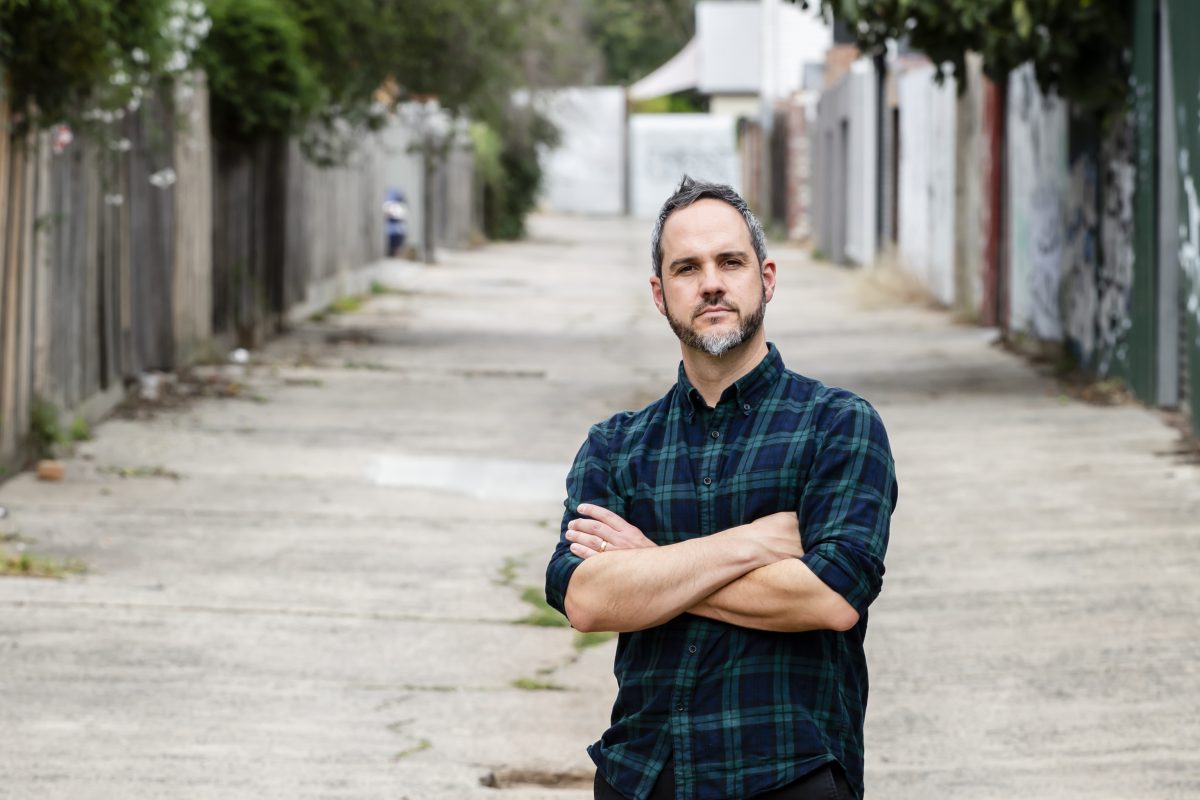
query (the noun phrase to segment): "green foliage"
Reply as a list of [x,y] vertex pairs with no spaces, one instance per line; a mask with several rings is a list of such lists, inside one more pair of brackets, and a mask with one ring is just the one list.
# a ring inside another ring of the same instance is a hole
[[[824,12],[846,22],[860,48],[869,55],[882,54],[888,40],[907,39],[911,46],[927,54],[941,72],[943,64],[951,64],[957,74],[964,74],[966,53],[975,52],[982,56],[986,75],[999,81],[1023,63],[1032,62],[1043,91],[1054,91],[1086,111],[1107,113],[1119,110],[1127,104],[1133,5],[1123,0],[819,0]],[[792,0],[807,8],[818,0]]]
[[557,146],[559,139],[559,132],[545,117],[528,108],[510,109],[503,134],[486,124],[478,123],[472,126],[471,133],[475,149],[477,167],[483,183],[484,214],[484,232],[490,239],[517,239],[524,235],[524,218],[535,206],[543,175],[538,157],[540,148]]
[[89,441],[92,437],[92,433],[89,425],[86,419],[82,416],[78,416],[73,420],[68,433],[69,439],[74,442]]
[[11,81],[11,100],[21,127],[44,126],[64,121],[76,125],[97,121],[110,122],[139,107],[144,94],[161,79],[177,77],[188,69],[192,53],[209,28],[203,3],[180,0],[0,0],[0,61]]
[[364,131],[378,129],[386,118],[386,107],[375,100],[375,95],[388,80],[394,65],[395,6],[370,0],[283,0],[287,11],[301,29],[305,61],[315,78],[317,95],[310,123],[304,130],[301,144],[306,154],[317,164],[343,163]]
[[591,0],[587,4],[587,26],[590,36],[603,54],[606,66],[606,78],[609,82],[626,84],[634,82],[668,61],[689,41],[694,32],[694,0]]
[[30,440],[37,456],[43,457],[49,454],[56,445],[63,444],[66,439],[61,426],[59,409],[53,404],[42,398],[35,398],[31,409],[30,422]]
[[249,140],[263,136],[298,132],[318,107],[321,97],[317,74],[305,59],[303,30],[280,0],[209,0],[212,29],[198,53],[198,60],[208,74],[213,132],[219,136],[234,140]]
[[4,65],[11,81],[11,101],[15,109],[28,112],[38,109],[48,118],[60,119],[71,109],[82,104],[95,85],[107,80],[112,71],[112,52],[110,34],[114,24],[112,3],[108,0],[4,0],[0,6],[0,60]]
[[366,299],[361,296],[347,295],[335,298],[330,304],[327,309],[328,313],[337,314],[349,314],[359,311]]
[[634,102],[631,109],[632,113],[705,113],[708,109],[707,100],[697,92],[691,91],[686,91],[668,95]]
[[521,83],[518,55],[523,51],[522,31],[528,2],[497,3],[492,0],[429,0],[408,6],[391,31],[390,49],[394,75],[401,86],[403,98],[434,96],[452,114],[468,113],[476,119],[494,122],[504,115],[512,88]]

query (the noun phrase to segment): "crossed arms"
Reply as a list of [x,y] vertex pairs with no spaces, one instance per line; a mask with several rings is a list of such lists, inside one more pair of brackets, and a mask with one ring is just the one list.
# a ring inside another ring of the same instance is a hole
[[620,488],[613,484],[608,430],[594,425],[568,477],[568,511],[560,542],[547,568],[547,600],[580,630],[633,631],[656,626],[686,612],[749,628],[772,631],[850,630],[881,589],[890,518],[897,499],[894,464],[885,432],[876,412],[864,401],[856,398],[840,404],[829,423],[800,495],[797,510],[770,515],[711,535],[660,546],[610,508],[614,504],[623,507]]
[[565,611],[573,626],[580,631],[634,631],[659,625],[685,611],[749,628],[771,631],[848,630],[860,620],[857,610],[818,577],[798,558],[803,555],[797,513],[781,512],[712,535],[659,547],[617,514],[590,503],[579,506],[580,518],[571,521],[565,534],[573,554],[583,559],[572,575],[565,596]]

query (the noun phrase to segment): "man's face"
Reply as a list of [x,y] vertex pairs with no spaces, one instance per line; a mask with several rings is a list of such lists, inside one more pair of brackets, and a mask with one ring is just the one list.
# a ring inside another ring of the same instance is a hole
[[664,225],[662,235],[662,276],[650,278],[655,303],[683,344],[715,356],[722,355],[754,338],[761,327],[766,303],[774,296],[776,264],[769,258],[759,267],[746,223],[738,211],[723,201],[705,198],[670,215]]

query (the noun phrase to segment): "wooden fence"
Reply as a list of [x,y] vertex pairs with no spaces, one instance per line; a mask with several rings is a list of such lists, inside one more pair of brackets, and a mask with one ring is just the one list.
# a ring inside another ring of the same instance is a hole
[[[0,215],[3,250],[0,328],[0,464],[22,459],[35,410],[42,421],[63,424],[69,415],[95,416],[123,395],[125,381],[148,369],[170,370],[193,358],[210,335],[211,231],[211,171],[208,167],[207,101],[203,91],[176,98],[175,110],[151,98],[139,112],[55,146],[54,133],[0,136]],[[0,104],[0,131],[11,128],[8,108]],[[186,197],[177,191],[181,174],[187,181]]]
[[344,166],[321,168],[308,161],[295,141],[272,140],[246,144],[217,144],[214,162],[214,285],[219,293],[213,306],[215,331],[231,335],[242,346],[254,347],[283,324],[290,310],[306,306],[317,296],[331,300],[351,272],[384,258],[385,238],[382,210],[384,179],[379,167],[379,146],[368,140]]
[[[176,88],[172,104],[150,99],[136,112],[97,131],[80,132],[67,144],[47,132],[19,137],[0,134],[0,465],[14,466],[28,456],[33,418],[56,420],[61,427],[76,416],[99,417],[124,396],[126,385],[148,370],[176,370],[235,345],[257,346],[290,318],[314,311],[339,295],[363,290],[386,248],[382,204],[386,182],[415,171],[417,155],[385,145],[383,136],[366,139],[344,167],[320,168],[306,160],[296,142],[282,139],[245,144],[214,142],[209,133],[208,98],[200,75],[191,88]],[[434,194],[441,238],[451,245],[467,240],[475,226],[473,160],[469,152],[457,153],[439,178]],[[11,131],[10,111],[0,100],[0,131]]]

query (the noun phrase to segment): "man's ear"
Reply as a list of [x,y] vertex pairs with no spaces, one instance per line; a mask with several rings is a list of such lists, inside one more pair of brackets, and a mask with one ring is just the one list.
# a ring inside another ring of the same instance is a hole
[[775,261],[771,259],[766,259],[762,265],[761,273],[764,290],[764,300],[768,303],[772,299],[776,284],[776,276],[777,266]]
[[665,316],[667,315],[666,307],[663,295],[662,279],[658,276],[651,276],[649,280],[652,291],[653,300],[660,313]]

